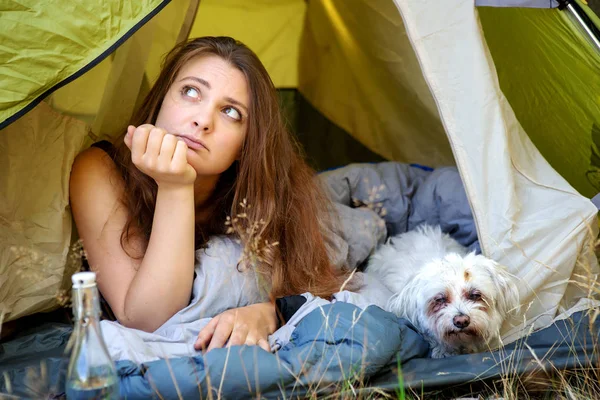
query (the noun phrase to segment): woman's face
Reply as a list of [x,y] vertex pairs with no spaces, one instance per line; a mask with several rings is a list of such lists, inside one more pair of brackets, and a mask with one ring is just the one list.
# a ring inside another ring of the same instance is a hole
[[155,125],[178,137],[188,145],[187,161],[195,169],[199,177],[219,175],[229,168],[240,155],[242,144],[247,130],[250,95],[247,82],[243,73],[216,55],[206,55],[192,58],[180,70],[164,98],[156,120]]

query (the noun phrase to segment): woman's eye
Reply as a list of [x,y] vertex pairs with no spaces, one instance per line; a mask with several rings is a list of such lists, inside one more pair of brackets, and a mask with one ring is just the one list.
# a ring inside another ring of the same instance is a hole
[[199,91],[195,88],[190,86],[185,86],[182,91],[182,92],[184,96],[196,99],[200,97]]
[[239,111],[236,109],[232,107],[228,107],[223,110],[226,115],[233,119],[237,121],[239,121],[243,118],[242,117]]

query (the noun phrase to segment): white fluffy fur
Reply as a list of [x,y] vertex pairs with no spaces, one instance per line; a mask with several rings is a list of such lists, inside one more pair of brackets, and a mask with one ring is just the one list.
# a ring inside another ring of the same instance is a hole
[[421,226],[414,230],[391,238],[374,253],[368,263],[366,273],[375,276],[394,293],[388,304],[388,310],[409,320],[423,335],[432,347],[432,356],[437,358],[460,354],[482,351],[499,346],[499,330],[504,319],[518,308],[519,296],[515,282],[505,268],[485,256],[471,253],[448,235],[441,232],[440,227]]

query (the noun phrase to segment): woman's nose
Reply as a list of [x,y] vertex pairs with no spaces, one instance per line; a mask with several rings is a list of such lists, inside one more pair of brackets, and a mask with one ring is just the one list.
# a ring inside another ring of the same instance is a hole
[[205,123],[203,123],[203,124],[196,121],[194,121],[194,127],[198,129],[198,128],[206,132],[208,132],[210,129],[209,124]]
[[210,112],[206,112],[204,113],[196,115],[193,120],[193,125],[196,130],[201,130],[207,133],[211,132],[213,128],[213,120],[212,116]]

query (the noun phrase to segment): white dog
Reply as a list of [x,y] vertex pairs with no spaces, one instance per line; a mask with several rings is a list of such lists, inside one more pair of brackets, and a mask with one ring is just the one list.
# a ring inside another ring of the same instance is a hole
[[440,227],[421,226],[414,230],[391,238],[371,256],[365,272],[376,277],[394,293],[388,303],[388,310],[410,321],[432,346],[432,357],[438,358],[493,349],[499,345],[499,330],[504,319],[518,308],[519,296],[515,282],[506,270],[494,261],[484,256],[471,253],[448,235],[441,232]]

